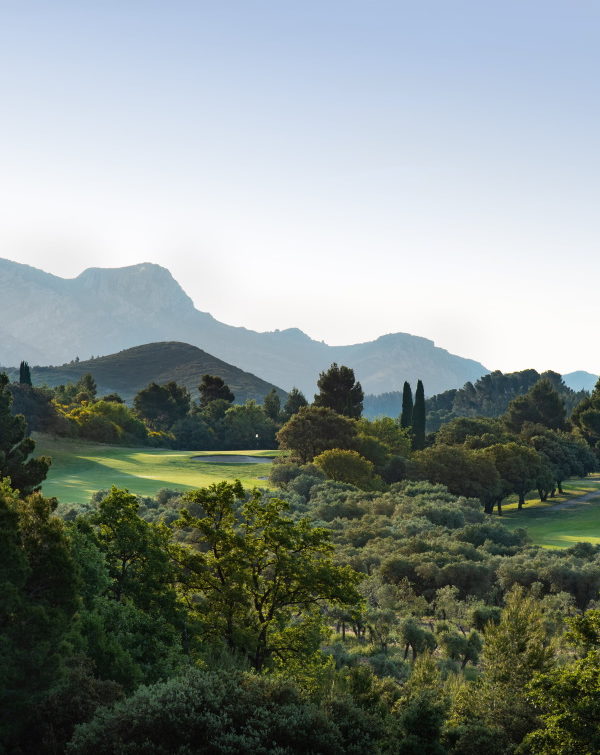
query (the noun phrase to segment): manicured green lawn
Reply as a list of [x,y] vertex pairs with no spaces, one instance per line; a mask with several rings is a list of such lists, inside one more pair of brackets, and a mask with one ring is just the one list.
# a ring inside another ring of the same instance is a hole
[[269,475],[270,463],[209,463],[193,460],[192,456],[221,454],[228,455],[275,456],[277,452],[265,450],[256,451],[214,452],[187,452],[145,448],[128,448],[91,443],[68,439],[57,439],[34,433],[36,443],[35,455],[47,455],[52,457],[52,465],[47,478],[42,487],[42,492],[47,496],[55,496],[63,503],[82,503],[88,501],[92,493],[113,486],[128,488],[131,492],[143,495],[153,495],[160,489],[166,487],[185,490],[201,487],[223,480],[239,479],[245,487],[270,487],[268,480],[259,479]]
[[[497,518],[511,530],[520,527],[525,528],[534,543],[548,548],[565,548],[582,541],[596,544],[600,542],[600,475],[596,474],[587,478],[569,481],[564,485],[565,495],[542,504],[535,498],[528,499],[524,510],[518,511],[515,503],[504,507],[504,515]],[[568,503],[564,506],[554,507],[556,503],[593,492],[598,490],[598,495],[580,503]]]

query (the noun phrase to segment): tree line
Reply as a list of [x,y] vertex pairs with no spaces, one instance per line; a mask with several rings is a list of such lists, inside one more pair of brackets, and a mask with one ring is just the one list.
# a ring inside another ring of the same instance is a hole
[[[96,494],[87,506],[74,510],[36,493],[47,471],[47,460],[37,459],[23,419],[12,414],[5,377],[0,394],[0,583],[1,626],[0,661],[0,742],[7,753],[156,753],[436,753],[446,755],[597,752],[599,744],[600,547],[582,543],[558,552],[531,546],[524,531],[512,532],[485,514],[478,499],[452,493],[446,486],[423,480],[405,480],[367,490],[331,477],[316,463],[280,465],[278,491],[245,491],[239,483],[225,482],[183,494],[166,490],[146,500],[116,488]],[[352,424],[357,439],[359,392],[339,406],[354,417],[321,405],[301,408],[290,421],[306,412]],[[416,456],[429,450],[410,451],[410,431],[384,420],[362,444],[403,442],[405,451]],[[453,440],[480,439],[471,426],[454,424],[446,430]]]

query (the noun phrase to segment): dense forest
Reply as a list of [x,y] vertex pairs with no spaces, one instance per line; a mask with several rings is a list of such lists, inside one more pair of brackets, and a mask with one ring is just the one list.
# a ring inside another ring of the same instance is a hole
[[[6,753],[424,753],[454,755],[528,753],[594,753],[600,751],[600,547],[582,542],[558,551],[532,546],[524,530],[509,531],[495,514],[513,496],[521,507],[532,490],[543,499],[554,496],[568,477],[597,471],[600,434],[600,385],[570,408],[557,382],[545,374],[490,411],[451,417],[434,432],[426,432],[428,407],[423,384],[405,385],[398,417],[363,418],[364,394],[351,369],[337,363],[320,375],[313,403],[294,390],[283,405],[273,392],[261,404],[233,405],[233,393],[219,376],[203,375],[197,401],[175,383],[149,385],[128,408],[117,396],[97,397],[92,377],[54,389],[33,389],[25,362],[16,384],[0,377],[0,570],[2,610],[0,740]],[[270,472],[275,490],[244,490],[239,483],[224,482],[184,494],[166,489],[149,499],[116,488],[97,492],[86,506],[76,508],[39,494],[51,460],[37,457],[24,414],[37,429],[107,442],[143,442],[194,448],[202,437],[208,448],[278,445],[282,453]]]
[[[567,385],[558,373],[551,371],[539,373],[533,368],[512,373],[492,372],[481,377],[475,382],[467,382],[462,389],[451,389],[430,397],[426,400],[428,432],[435,432],[444,423],[461,416],[475,417],[479,416],[498,417],[506,411],[511,400],[526,393],[536,382],[543,378],[548,379],[563,398],[568,415],[572,412],[573,408],[588,395],[587,391],[581,390],[575,391]],[[383,415],[394,417],[400,415],[402,402],[402,392],[394,391],[375,395],[366,395],[364,403],[364,415],[373,418]]]

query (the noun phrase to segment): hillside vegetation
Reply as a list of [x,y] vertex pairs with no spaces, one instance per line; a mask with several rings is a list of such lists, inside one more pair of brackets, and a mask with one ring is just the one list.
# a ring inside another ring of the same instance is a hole
[[[172,381],[184,386],[192,393],[196,392],[202,375],[206,373],[220,375],[234,392],[236,404],[251,399],[261,402],[273,388],[282,399],[286,395],[283,390],[255,376],[221,360],[190,344],[171,341],[151,343],[124,350],[116,354],[68,363],[61,366],[35,366],[31,368],[32,384],[52,387],[71,382],[77,382],[84,374],[91,374],[96,382],[99,394],[117,393],[130,404],[138,391],[152,382],[163,384]],[[12,380],[18,378],[18,370],[14,368],[6,370]]]

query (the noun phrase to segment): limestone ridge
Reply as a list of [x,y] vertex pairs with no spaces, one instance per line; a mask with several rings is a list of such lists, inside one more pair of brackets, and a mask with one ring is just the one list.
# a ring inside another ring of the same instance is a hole
[[453,355],[435,345],[431,340],[402,333],[388,334],[370,342],[345,346],[331,346],[314,340],[297,328],[262,333],[221,323],[207,313],[199,311],[168,270],[156,264],[146,263],[120,268],[89,268],[74,279],[64,279],[25,265],[0,258],[0,365],[15,366],[24,358],[32,364],[60,364],[69,362],[76,356],[85,359],[92,355],[105,355],[143,344],[162,341],[179,341],[197,346],[210,354],[287,390],[297,385],[311,400],[318,374],[334,361],[352,366],[367,393],[401,390],[404,380],[423,379],[429,395],[475,380],[489,371],[480,363]]

